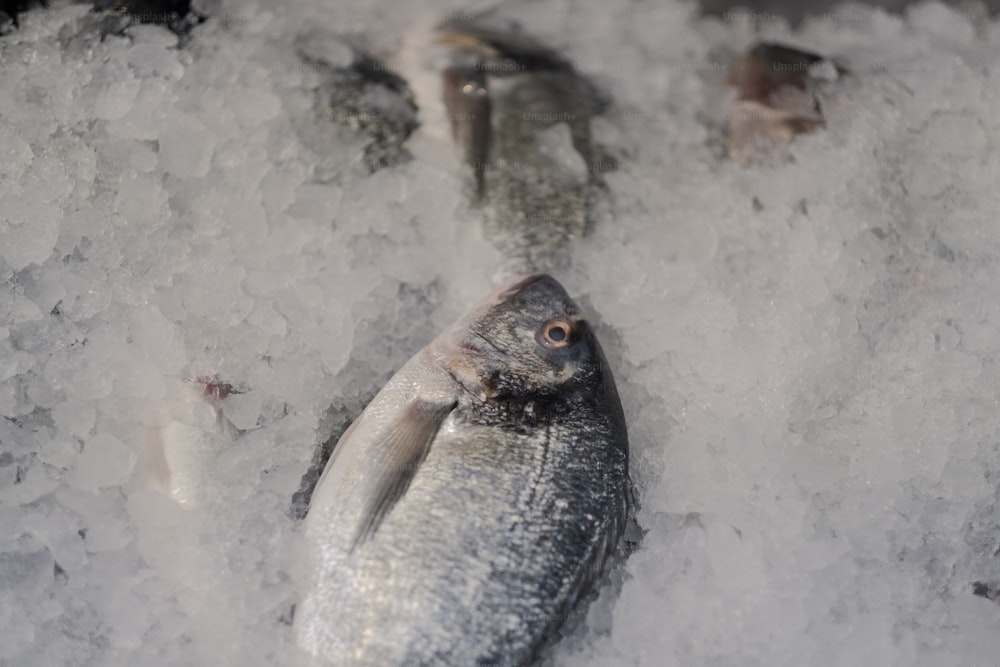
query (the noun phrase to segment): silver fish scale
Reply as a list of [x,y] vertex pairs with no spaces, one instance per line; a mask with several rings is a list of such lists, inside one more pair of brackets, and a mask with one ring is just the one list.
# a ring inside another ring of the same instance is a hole
[[[610,371],[596,338],[563,288],[549,276],[535,274],[496,291],[401,368],[337,444],[314,496],[304,533],[311,552],[308,591],[296,613],[298,641],[308,654],[335,665],[510,665],[531,663],[552,640],[580,598],[589,593],[621,539],[632,502],[625,420]],[[572,326],[571,343],[561,346],[544,337],[553,323]]]
[[[334,578],[353,590],[352,595],[330,590],[352,608],[340,609],[338,635],[351,640],[355,652],[345,655],[345,665],[463,665],[482,664],[511,665],[530,661],[543,636],[558,627],[580,592],[588,590],[610,550],[606,542],[617,543],[626,510],[627,454],[608,443],[617,427],[605,416],[577,407],[572,429],[557,423],[537,423],[528,435],[523,425],[512,421],[503,429],[475,423],[483,416],[492,423],[499,411],[467,397],[446,421],[406,494],[371,540],[336,565],[341,573]],[[406,635],[378,636],[380,628],[391,628]],[[497,634],[497,619],[501,619],[505,631]]]

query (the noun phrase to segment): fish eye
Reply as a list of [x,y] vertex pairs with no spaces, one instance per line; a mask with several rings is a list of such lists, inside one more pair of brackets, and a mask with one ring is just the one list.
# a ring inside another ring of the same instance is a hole
[[563,348],[569,346],[573,341],[573,328],[571,323],[561,319],[557,319],[546,323],[541,329],[539,333],[539,341],[546,347],[553,349]]

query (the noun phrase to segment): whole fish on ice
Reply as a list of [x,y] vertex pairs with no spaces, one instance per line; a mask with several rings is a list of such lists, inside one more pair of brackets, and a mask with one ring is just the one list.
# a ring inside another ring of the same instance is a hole
[[590,325],[559,283],[547,275],[531,275],[496,292],[404,365],[341,438],[315,491],[305,527],[309,566],[306,592],[295,614],[297,642],[323,665],[527,664],[556,632],[576,602],[587,594],[620,541],[632,503],[626,427],[614,380]]
[[436,43],[450,51],[443,73],[444,99],[453,134],[475,178],[475,200],[483,212],[488,238],[508,257],[509,268],[514,274],[563,266],[565,250],[571,239],[582,237],[600,216],[608,193],[602,172],[617,170],[617,162],[595,138],[591,124],[612,107],[611,97],[556,51],[528,34],[520,23],[491,10],[474,16],[448,19],[437,26]]

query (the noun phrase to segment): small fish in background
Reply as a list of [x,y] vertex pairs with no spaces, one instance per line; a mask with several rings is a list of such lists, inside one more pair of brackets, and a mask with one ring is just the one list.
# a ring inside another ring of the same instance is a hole
[[317,31],[302,37],[299,41],[298,54],[301,59],[323,74],[323,82],[317,92],[317,107],[324,118],[350,127],[369,136],[362,159],[369,173],[408,162],[413,158],[403,145],[419,125],[415,98],[407,82],[395,73],[383,62],[369,53],[358,41]]
[[443,70],[444,98],[455,140],[475,178],[474,203],[485,213],[487,234],[509,259],[508,275],[562,267],[560,254],[569,240],[585,235],[607,190],[600,172],[613,170],[616,164],[592,139],[591,120],[610,108],[610,98],[560,54],[528,35],[519,23],[492,12],[449,20],[437,25],[436,43],[449,49],[449,63]]
[[797,135],[810,132],[825,125],[823,105],[832,84],[840,80],[846,71],[832,61],[822,56],[777,43],[758,43],[730,68],[728,82],[737,88],[738,96],[729,113],[729,153],[732,158],[744,164],[773,161],[776,156],[786,160],[787,154],[782,151]]
[[554,278],[536,273],[498,290],[406,363],[383,388],[338,441],[312,498],[304,529],[307,563],[303,597],[293,616],[298,644],[319,664],[366,666],[417,665],[528,664],[553,640],[576,605],[587,598],[621,544],[634,501],[628,470],[628,440],[624,417],[613,378],[593,330],[578,307]]
[[169,401],[155,410],[170,415],[161,427],[150,431],[128,486],[130,490],[154,490],[165,494],[184,508],[203,506],[205,497],[212,495],[210,480],[212,461],[244,433],[226,417],[225,403],[228,396],[243,394],[250,390],[245,384],[225,382],[216,375],[187,378],[178,384],[178,393]]

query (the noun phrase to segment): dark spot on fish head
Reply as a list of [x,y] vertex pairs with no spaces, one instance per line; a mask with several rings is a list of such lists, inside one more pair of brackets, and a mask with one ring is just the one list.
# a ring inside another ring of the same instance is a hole
[[[602,357],[593,334],[577,305],[553,277],[542,274],[536,274],[517,281],[498,293],[497,302],[470,325],[474,334],[489,343],[503,367],[503,385],[508,391],[525,390],[553,390],[573,380],[589,375]],[[495,387],[497,378],[485,370],[481,378],[486,386]]]

